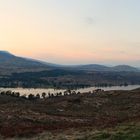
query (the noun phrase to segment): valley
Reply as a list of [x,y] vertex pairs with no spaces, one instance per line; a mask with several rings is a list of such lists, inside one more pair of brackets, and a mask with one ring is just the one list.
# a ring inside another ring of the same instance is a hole
[[[139,131],[140,125],[140,91],[139,87],[140,83],[140,70],[137,68],[125,65],[121,65],[112,67],[94,64],[89,65],[63,66],[26,58],[18,57],[8,52],[0,51],[0,140],[39,140],[37,139],[45,140],[89,140],[93,139],[98,140],[110,140],[127,139],[134,140],[140,139],[140,135]],[[19,91],[15,89],[20,89]]]

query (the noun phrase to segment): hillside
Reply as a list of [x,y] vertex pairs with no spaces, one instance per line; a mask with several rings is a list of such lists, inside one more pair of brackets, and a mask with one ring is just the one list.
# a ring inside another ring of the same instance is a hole
[[119,65],[111,68],[113,69],[111,70],[118,71],[135,71],[133,72],[137,71],[135,72],[139,71],[139,69],[131,66],[125,65]]
[[119,72],[123,71],[130,72],[131,71],[132,72],[136,72],[140,71],[139,69],[131,66],[126,65],[122,65],[112,66],[112,67],[96,64],[91,64],[87,65],[82,65],[70,67],[76,70],[80,70],[91,71],[114,71]]
[[11,74],[13,72],[17,72],[32,71],[38,71],[45,70],[51,68],[51,66],[46,64],[44,64],[38,61],[24,58],[16,56],[6,51],[0,51],[0,73],[1,75],[6,74]]
[[123,71],[136,72],[140,71],[138,68],[133,67],[126,65],[120,65],[113,67],[106,66],[97,64],[79,65],[72,66],[70,65],[59,65],[54,63],[54,64],[37,60],[26,58],[19,57],[12,54],[6,51],[0,51],[0,75],[5,75],[17,72],[33,72],[46,70],[51,69],[55,69],[70,70],[77,71],[81,70],[86,71],[114,71],[119,72]]
[[[36,140],[34,139],[48,140],[62,140],[62,136],[66,140],[77,140],[75,139],[84,140],[89,140],[94,138],[96,140],[102,140],[106,139],[111,140],[116,140],[120,139],[125,140],[138,140],[140,137],[140,130],[139,132],[140,124],[140,89],[129,91],[100,91],[92,93],[76,94],[75,93],[63,96],[61,95],[48,98],[41,99],[37,98],[33,98],[27,99],[23,97],[16,96],[12,93],[9,92],[0,94],[0,132],[1,138],[14,137],[18,137],[17,139],[25,138]],[[37,135],[42,134],[39,136]]]
[[[6,51],[0,51],[0,76],[5,75],[10,75],[13,73],[33,72],[39,72],[49,70],[57,70],[62,72],[69,71],[67,72],[72,71],[75,73],[80,72],[82,75],[81,71],[85,71],[86,75],[89,72],[124,72],[140,72],[140,70],[137,68],[126,65],[120,65],[113,67],[106,66],[97,64],[81,65],[74,65],[76,66],[68,65],[61,65],[45,62],[37,60],[26,58],[16,56]],[[61,73],[60,72],[60,76],[65,74]]]
[[105,65],[94,64],[91,64],[87,65],[83,65],[73,66],[73,69],[81,70],[90,71],[110,71],[111,70],[110,67],[104,66]]

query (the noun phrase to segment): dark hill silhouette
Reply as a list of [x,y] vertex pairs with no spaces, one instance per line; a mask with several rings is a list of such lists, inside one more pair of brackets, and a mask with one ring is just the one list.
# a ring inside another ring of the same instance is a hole
[[8,52],[4,51],[0,51],[0,65],[4,67],[8,67],[6,66],[11,67],[9,66],[16,67],[20,67],[18,68],[23,67],[41,67],[46,66],[41,63],[33,60],[25,59],[27,58],[18,57]]
[[125,71],[130,72],[131,71],[136,72],[140,71],[140,70],[134,67],[126,65],[120,65],[112,67],[102,65],[96,64],[91,64],[87,65],[84,65],[74,66],[71,68],[79,70],[94,71],[119,71],[117,72]]
[[140,71],[140,70],[134,67],[133,67],[126,65],[119,65],[114,67],[110,67],[102,65],[97,64],[81,65],[72,66],[66,65],[68,66],[62,65],[60,65],[44,62],[32,59],[25,58],[16,56],[6,51],[0,51],[0,75],[7,74],[7,73],[20,72],[24,72],[33,71],[33,72],[37,71],[41,71],[51,69],[62,69],[69,70],[71,69],[77,71],[77,70],[92,71],[133,71],[135,72]]
[[44,64],[38,61],[30,59],[19,57],[12,54],[6,51],[0,51],[0,75],[10,74],[14,72],[18,72],[33,71],[40,71],[50,69],[53,67],[49,64]]
[[114,70],[117,71],[138,71],[138,69],[134,67],[127,65],[119,65],[111,68]]
[[89,64],[87,65],[82,65],[76,66],[73,68],[77,69],[91,71],[110,71],[110,67],[104,66],[105,65],[93,64]]

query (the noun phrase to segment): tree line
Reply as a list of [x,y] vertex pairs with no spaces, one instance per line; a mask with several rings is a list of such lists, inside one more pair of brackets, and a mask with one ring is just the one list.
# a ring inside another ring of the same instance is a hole
[[55,94],[53,93],[48,93],[48,94],[44,92],[41,94],[39,94],[39,93],[35,95],[33,94],[25,95],[27,94],[23,95],[22,95],[18,92],[13,92],[9,90],[7,91],[2,91],[1,90],[0,95],[3,95],[4,97],[4,95],[13,97],[18,98],[20,98],[30,100],[34,100],[43,99],[57,97],[71,95],[78,95],[82,93],[74,91],[68,90],[64,91],[64,93],[60,92]]

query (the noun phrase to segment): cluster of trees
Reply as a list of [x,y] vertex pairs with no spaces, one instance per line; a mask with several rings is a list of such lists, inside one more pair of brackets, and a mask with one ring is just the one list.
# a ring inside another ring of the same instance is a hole
[[79,92],[76,93],[75,91],[67,90],[64,92],[64,94],[61,92],[54,94],[55,93],[50,93],[46,94],[44,91],[41,95],[39,93],[35,95],[33,94],[29,94],[28,96],[24,95],[20,95],[20,93],[18,92],[13,92],[9,90],[8,91],[4,91],[0,92],[1,95],[4,95],[13,97],[26,99],[31,100],[35,100],[39,99],[43,98],[41,99],[56,97],[64,96],[71,95],[76,95],[77,93],[77,95],[81,93]]
[[[109,83],[99,83],[94,85],[96,86],[94,87],[110,87],[115,86],[113,84]],[[121,84],[118,84],[118,86],[126,86],[130,85],[126,82],[125,82]],[[131,84],[132,84],[132,83],[131,82]]]
[[1,95],[5,95],[15,97],[20,97],[20,93],[18,92],[13,92],[9,90],[10,91],[4,91],[0,92]]
[[72,90],[68,90],[64,91],[64,94],[61,92],[55,94],[53,93],[49,93],[47,95],[44,91],[41,95],[39,94],[36,95],[36,96],[32,94],[30,94],[28,95],[28,99],[31,100],[43,98],[43,99],[48,98],[59,97],[64,96],[77,95],[82,94],[80,92],[70,91]]
[[4,95],[18,98],[29,99],[29,100],[34,99],[40,99],[41,98],[39,94],[36,95],[36,96],[32,94],[27,95],[29,96],[24,95],[20,95],[20,93],[18,92],[13,92],[9,90],[7,91],[2,91],[1,90],[0,95],[3,95],[4,97]]
[[96,71],[90,72],[82,71],[62,70],[58,69],[60,70],[52,70],[37,72],[36,72],[14,73],[10,75],[0,77],[0,86],[3,87],[11,87],[16,88],[14,87],[33,88],[45,88],[49,87],[54,88],[63,88],[72,89],[83,88],[91,86],[104,87],[118,85],[129,85],[140,84],[140,72],[102,72]]

